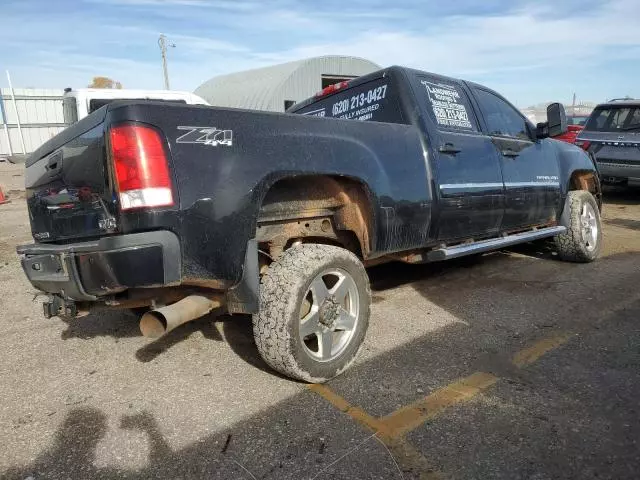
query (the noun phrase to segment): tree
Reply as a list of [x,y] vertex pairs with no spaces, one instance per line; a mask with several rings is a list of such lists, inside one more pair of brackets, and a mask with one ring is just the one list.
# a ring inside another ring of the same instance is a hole
[[87,87],[92,88],[117,89],[123,89],[121,82],[115,81],[110,78],[102,76],[97,76],[93,78],[92,83]]

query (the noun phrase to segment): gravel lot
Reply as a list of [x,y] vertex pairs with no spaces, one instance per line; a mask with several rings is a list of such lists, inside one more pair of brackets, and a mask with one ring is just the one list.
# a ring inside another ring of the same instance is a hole
[[[640,467],[640,290],[640,190],[615,189],[606,191],[604,257],[591,265],[559,263],[550,249],[538,244],[453,262],[423,266],[387,265],[369,270],[375,295],[371,323],[364,352],[354,368],[328,384],[329,390],[349,404],[331,403],[305,385],[275,375],[260,361],[252,342],[249,317],[202,318],[151,344],[139,335],[136,318],[128,314],[104,314],[67,322],[43,319],[39,302],[21,270],[14,246],[31,240],[25,203],[20,193],[23,166],[0,163],[0,185],[12,201],[0,206],[0,327],[3,331],[0,354],[0,478],[430,478],[637,478]],[[484,372],[496,381],[464,402],[448,405],[411,428],[397,444],[374,433],[362,418],[381,418],[475,372]],[[563,338],[532,364],[518,366],[513,357],[517,352],[546,338]]]

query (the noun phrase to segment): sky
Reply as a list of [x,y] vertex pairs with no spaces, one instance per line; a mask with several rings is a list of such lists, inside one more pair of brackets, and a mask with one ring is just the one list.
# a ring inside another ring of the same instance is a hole
[[[163,89],[162,62],[157,40],[161,32],[176,46],[168,51],[169,73],[172,89],[192,91],[213,76],[320,55],[351,55],[366,58],[383,66],[401,65],[470,80],[492,87],[520,107],[556,100],[570,103],[574,92],[579,100],[598,102],[627,95],[640,98],[640,0],[331,0],[0,0],[0,70],[10,70],[14,87],[62,88],[87,86],[95,75],[106,76],[121,82],[125,88]],[[0,72],[0,86],[8,86],[4,72]]]

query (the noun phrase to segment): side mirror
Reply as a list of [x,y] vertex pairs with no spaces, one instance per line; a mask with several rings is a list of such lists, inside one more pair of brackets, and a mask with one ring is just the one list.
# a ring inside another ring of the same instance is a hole
[[548,138],[549,137],[549,133],[548,122],[541,122],[536,124],[535,134],[535,138],[540,139]]
[[554,137],[564,134],[568,131],[568,124],[564,107],[562,104],[556,102],[551,104],[547,108],[547,113],[548,135]]

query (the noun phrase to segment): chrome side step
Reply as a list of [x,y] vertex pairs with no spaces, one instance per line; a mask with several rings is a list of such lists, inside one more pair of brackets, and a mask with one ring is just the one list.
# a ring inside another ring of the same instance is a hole
[[460,257],[472,254],[490,251],[517,244],[555,236],[566,231],[566,227],[562,226],[553,226],[529,231],[497,238],[490,239],[466,244],[462,244],[433,250],[427,253],[426,261],[430,262],[446,260]]

